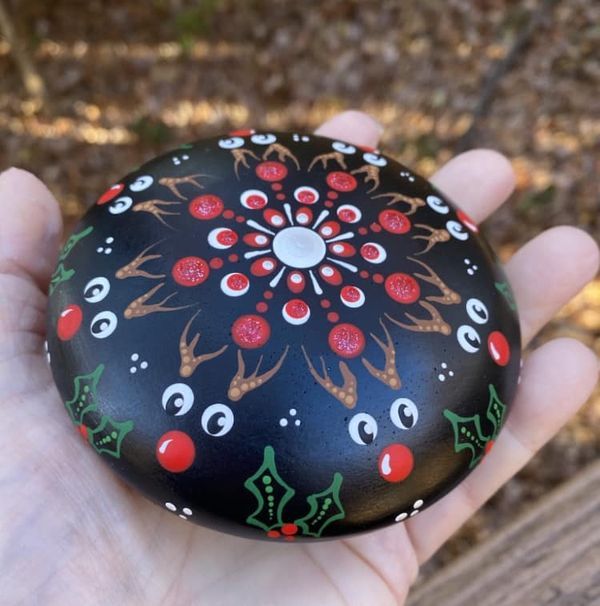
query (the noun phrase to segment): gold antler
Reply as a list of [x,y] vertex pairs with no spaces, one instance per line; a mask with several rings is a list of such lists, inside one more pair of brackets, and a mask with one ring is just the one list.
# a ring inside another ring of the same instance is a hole
[[329,161],[332,160],[336,162],[342,168],[346,170],[347,166],[344,159],[344,155],[340,152],[334,151],[329,153],[325,153],[317,156],[313,159],[308,168],[309,172],[317,162],[321,162],[323,168],[326,169]]
[[385,334],[387,343],[385,343],[374,334],[370,333],[373,339],[385,354],[385,367],[381,370],[376,368],[364,357],[362,357],[362,362],[371,375],[392,389],[397,390],[401,388],[401,380],[398,374],[395,361],[395,348],[390,334],[381,317],[379,320]]
[[194,320],[200,312],[199,309],[187,323],[181,334],[179,342],[179,350],[181,363],[179,372],[181,377],[190,377],[198,366],[203,363],[219,356],[228,348],[227,344],[215,352],[203,354],[196,356],[194,352],[201,335],[198,331],[189,343],[188,336],[191,325]]
[[446,305],[457,304],[461,302],[461,296],[456,292],[449,288],[433,270],[433,269],[423,262],[412,257],[408,257],[408,259],[420,265],[427,270],[428,274],[415,273],[414,276],[419,278],[424,281],[434,285],[439,289],[443,296],[426,296],[426,300]]
[[295,164],[297,169],[301,169],[299,163],[297,159],[291,152],[288,148],[278,143],[273,143],[267,148],[263,154],[262,158],[266,161],[271,154],[276,153],[277,157],[280,162],[285,162],[286,158],[290,158]]
[[138,317],[142,317],[155,312],[167,312],[179,310],[186,308],[190,306],[170,307],[164,307],[164,304],[176,294],[175,292],[170,294],[161,301],[157,303],[146,305],[145,302],[153,296],[158,290],[164,286],[164,283],[160,283],[144,294],[132,301],[124,311],[124,316],[126,319],[130,319]]
[[149,255],[145,253],[161,242],[158,242],[149,246],[145,249],[130,262],[118,270],[115,275],[117,279],[124,279],[132,277],[143,277],[151,279],[157,279],[164,278],[166,274],[153,274],[139,268],[147,262],[152,260],[161,258],[163,255],[157,254]]
[[238,401],[242,399],[244,395],[266,383],[269,380],[279,371],[286,357],[289,350],[289,344],[274,366],[269,370],[259,375],[258,373],[263,359],[261,355],[254,371],[249,375],[245,377],[245,364],[242,351],[239,348],[237,353],[238,369],[231,381],[229,386],[228,395],[229,399],[233,401]]
[[166,187],[176,196],[181,199],[187,199],[179,191],[179,186],[185,184],[190,184],[200,189],[204,189],[204,186],[196,180],[199,177],[208,177],[208,175],[200,174],[196,174],[192,175],[179,177],[164,177],[159,180],[159,184],[160,184]]
[[415,255],[421,255],[426,253],[433,248],[433,246],[438,243],[450,241],[450,235],[446,229],[437,229],[425,224],[415,224],[416,227],[429,231],[429,235],[416,235],[411,238],[414,239],[421,239],[426,241],[427,245],[425,249]]
[[390,206],[399,202],[404,202],[410,206],[410,210],[406,211],[405,213],[407,216],[415,213],[417,209],[426,205],[426,203],[423,199],[416,197],[409,197],[397,192],[391,192],[387,193],[384,193],[373,196],[373,199],[384,198],[390,198],[390,201],[386,205]]
[[373,186],[368,190],[368,194],[378,188],[380,183],[379,176],[379,169],[377,166],[366,164],[361,167],[352,171],[351,170],[351,174],[365,174],[364,182],[366,183],[373,182]]
[[411,320],[414,324],[405,324],[393,318],[387,314],[385,314],[389,320],[398,326],[411,331],[422,332],[438,332],[446,336],[451,335],[451,328],[449,324],[445,322],[435,307],[430,303],[426,301],[419,301],[419,305],[429,312],[431,319],[419,319],[410,314],[405,313],[406,317]]

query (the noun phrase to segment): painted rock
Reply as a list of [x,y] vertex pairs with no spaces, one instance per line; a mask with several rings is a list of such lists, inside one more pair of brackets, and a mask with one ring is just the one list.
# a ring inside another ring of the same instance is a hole
[[486,456],[497,438],[516,388],[520,364],[520,338],[514,299],[501,269],[474,222],[423,179],[378,151],[311,135],[241,131],[187,145],[151,161],[112,186],[100,196],[63,248],[50,286],[48,356],[70,420],[91,448],[128,482],[173,515],[227,532],[261,538],[317,539],[372,529],[415,515],[453,488]]

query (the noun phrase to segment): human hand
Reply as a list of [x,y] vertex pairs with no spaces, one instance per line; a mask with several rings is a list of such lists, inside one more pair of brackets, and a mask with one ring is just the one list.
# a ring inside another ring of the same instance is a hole
[[[3,210],[0,226],[0,406],[3,412],[0,439],[6,460],[0,471],[0,581],[3,603],[82,604],[193,604],[362,605],[376,606],[403,603],[420,567],[455,530],[548,441],[588,397],[598,377],[598,360],[593,353],[575,340],[557,338],[527,356],[519,390],[506,424],[492,452],[460,486],[424,512],[402,524],[352,538],[321,543],[284,545],[238,539],[185,523],[142,498],[121,481],[87,449],[69,423],[44,358],[43,348],[47,284],[56,259],[62,227],[58,205],[46,188],[31,174],[13,169],[0,175],[0,205]],[[581,230],[560,226],[537,236],[514,255],[505,268],[519,306],[524,344],[598,271],[599,254],[595,242]],[[508,161],[495,152],[481,150],[464,153],[445,165],[431,181],[477,221],[482,221],[508,197],[515,183]],[[320,127],[317,133],[356,144],[376,146],[381,129],[368,117],[357,112],[345,112]]]

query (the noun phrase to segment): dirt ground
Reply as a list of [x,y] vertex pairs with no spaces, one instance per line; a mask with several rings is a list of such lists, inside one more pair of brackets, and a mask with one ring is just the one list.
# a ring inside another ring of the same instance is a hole
[[[475,0],[422,1],[360,0],[246,0],[207,0],[195,3],[178,0],[54,2],[3,0],[23,48],[42,81],[46,93],[42,100],[27,95],[11,44],[0,39],[0,169],[15,164],[37,173],[59,198],[68,225],[112,182],[156,153],[184,142],[248,125],[259,128],[310,130],[341,109],[358,108],[371,113],[386,126],[382,149],[427,176],[465,145],[464,135],[477,115],[472,145],[496,148],[510,157],[518,176],[518,188],[508,204],[486,223],[488,236],[504,258],[540,230],[562,223],[578,225],[599,238],[600,174],[600,3],[590,0],[545,2],[533,34],[512,65],[485,94],[481,89],[527,26],[529,17],[543,1]],[[429,573],[471,547],[600,455],[600,393],[598,389],[581,413],[442,550],[428,568]],[[600,352],[600,281],[596,280],[543,331],[534,345],[561,334],[577,337]]]

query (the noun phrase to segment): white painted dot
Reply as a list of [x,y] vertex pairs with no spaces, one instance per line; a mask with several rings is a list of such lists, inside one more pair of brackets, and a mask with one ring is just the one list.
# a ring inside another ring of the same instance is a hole
[[470,275],[474,275],[474,272],[470,267],[467,271],[468,274]]
[[448,373],[450,377],[453,377],[454,376],[454,372],[453,371],[449,371],[449,373]]
[[179,518],[184,519],[182,520],[186,520],[188,519],[187,516],[183,515],[184,514],[179,514]]
[[322,274],[326,277],[330,277],[334,274],[334,270],[331,267],[327,266],[322,269]]
[[478,266],[477,265],[473,265],[473,270],[477,270],[478,268]]
[[140,365],[140,368],[144,370],[148,368],[148,362],[146,361],[142,361]]
[[129,370],[131,374],[135,374],[137,372],[137,368],[133,366],[129,368]]
[[165,505],[166,508],[173,512],[177,510],[177,507],[171,502],[166,502]]
[[465,257],[464,262],[467,266],[468,265],[471,263],[470,259],[466,258]]
[[139,359],[139,354],[135,353],[131,355],[131,360],[135,362],[136,361]]
[[297,410],[293,408],[289,410],[289,414],[292,416],[295,416],[297,414]]
[[283,418],[281,419],[280,419],[279,423],[281,427],[285,427],[289,424],[288,423],[287,419]]
[[404,512],[399,514],[395,517],[396,522],[399,522],[407,518],[408,516],[408,514]]
[[413,507],[415,509],[418,509],[423,506],[424,502],[422,499],[420,499],[414,502]]
[[112,250],[110,247],[104,250],[104,254],[108,255],[111,254]]
[[438,377],[438,378],[441,382],[445,381],[445,376],[443,374],[439,374]]
[[263,264],[263,268],[266,270],[272,270],[274,267],[274,263],[271,261],[264,261]]
[[294,284],[298,284],[302,282],[303,279],[301,274],[295,273],[294,275],[293,273],[290,279]]
[[104,250],[104,248],[102,247],[98,247],[96,250],[97,253],[102,253]]
[[410,513],[410,517],[413,517],[419,513],[419,511],[417,510],[415,510]]
[[298,426],[302,425],[301,424],[301,423],[300,419],[296,419],[295,421],[295,425]]
[[447,367],[447,363],[442,363],[441,366],[444,369],[448,368]]
[[306,268],[315,266],[322,261],[326,254],[326,246],[324,241],[319,234],[306,227],[296,227],[287,228],[279,231],[273,240],[273,251],[276,257],[285,265],[295,268]]
[[185,515],[190,516],[192,515],[192,510],[190,508],[184,507],[182,510],[182,511]]
[[332,249],[334,251],[332,252],[338,253],[338,254],[343,252],[344,250],[344,246],[340,244],[335,244]]
[[109,237],[105,239],[105,242],[108,244],[110,244],[114,242],[114,237]]

